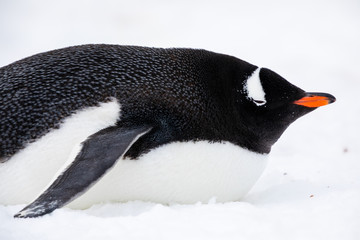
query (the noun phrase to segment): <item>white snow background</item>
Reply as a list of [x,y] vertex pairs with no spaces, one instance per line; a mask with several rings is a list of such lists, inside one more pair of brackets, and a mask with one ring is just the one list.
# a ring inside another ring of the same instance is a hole
[[201,48],[235,56],[260,66],[267,67],[277,72],[291,82],[308,91],[328,92],[337,97],[337,103],[320,108],[298,120],[290,127],[273,147],[270,160],[266,170],[251,192],[240,202],[199,204],[166,206],[147,202],[107,203],[96,205],[86,210],[59,209],[49,215],[36,219],[13,219],[12,215],[25,206],[0,206],[0,239],[157,239],[360,239],[360,105],[360,1],[354,0],[248,1],[226,1],[195,0],[167,1],[63,0],[59,1],[43,0],[0,0],[0,67],[17,60],[41,52],[67,46],[90,43],[106,43],[163,47],[184,47]]

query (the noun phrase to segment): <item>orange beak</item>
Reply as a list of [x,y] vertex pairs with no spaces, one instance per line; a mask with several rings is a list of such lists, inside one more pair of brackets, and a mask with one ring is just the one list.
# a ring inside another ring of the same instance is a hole
[[325,93],[311,93],[309,92],[302,98],[293,102],[294,104],[303,106],[311,108],[315,108],[326,105],[330,104],[336,101],[336,98],[333,96],[329,94]]

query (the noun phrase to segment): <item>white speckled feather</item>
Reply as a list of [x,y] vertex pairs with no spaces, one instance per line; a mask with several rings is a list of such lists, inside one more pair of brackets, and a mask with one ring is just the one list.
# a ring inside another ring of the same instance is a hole
[[248,98],[254,101],[255,104],[259,106],[266,104],[265,93],[262,86],[260,79],[260,72],[261,68],[257,68],[253,73],[247,80],[245,85],[245,89],[248,95]]

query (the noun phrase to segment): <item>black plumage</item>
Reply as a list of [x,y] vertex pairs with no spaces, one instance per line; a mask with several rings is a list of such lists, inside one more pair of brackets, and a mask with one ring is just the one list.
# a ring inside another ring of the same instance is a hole
[[110,45],[85,45],[56,50],[32,56],[0,68],[0,157],[6,160],[29,143],[48,133],[51,129],[58,128],[64,119],[79,110],[116,98],[121,105],[121,118],[117,125],[122,126],[140,125],[145,123],[153,126],[151,132],[135,143],[125,155],[134,158],[154,147],[173,141],[207,140],[212,141],[228,141],[256,152],[265,153],[269,152],[272,145],[291,122],[313,109],[288,104],[304,96],[304,91],[292,85],[275,73],[267,69],[260,70],[261,81],[265,89],[267,101],[266,105],[258,107],[248,98],[244,89],[244,83],[257,67],[234,57],[202,50],[190,49],[166,49]]

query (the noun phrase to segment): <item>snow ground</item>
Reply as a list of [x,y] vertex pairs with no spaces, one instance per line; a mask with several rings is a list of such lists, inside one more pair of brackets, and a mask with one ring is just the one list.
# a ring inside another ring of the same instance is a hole
[[328,92],[337,97],[337,103],[317,110],[294,123],[273,148],[269,164],[260,180],[243,201],[221,204],[214,201],[206,204],[164,206],[159,204],[139,202],[100,204],[86,210],[59,209],[52,214],[38,219],[13,219],[12,215],[24,206],[0,206],[0,239],[203,239],[360,239],[360,151],[359,126],[360,108],[358,102],[360,87],[360,4],[358,0],[274,1],[204,1],[152,1],[78,0],[49,1],[45,0],[1,0],[0,5],[0,66],[39,52],[72,45],[91,43],[109,43],[165,47],[185,47],[202,48],[236,56],[255,64],[273,69],[293,83],[307,90]]

